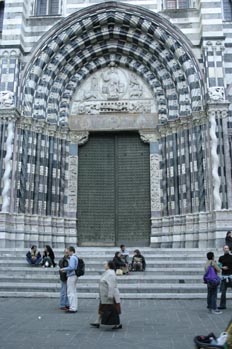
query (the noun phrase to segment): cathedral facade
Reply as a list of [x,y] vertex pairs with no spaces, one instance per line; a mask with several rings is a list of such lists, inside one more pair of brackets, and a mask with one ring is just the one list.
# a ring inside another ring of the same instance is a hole
[[216,247],[222,245],[227,230],[232,229],[232,106],[232,5],[230,0],[217,0],[213,2],[206,0],[109,1],[35,0],[6,0],[0,3],[0,247],[26,247],[33,243],[40,245],[49,244],[59,248],[70,244],[82,246],[114,246],[123,243],[129,246],[177,247]]

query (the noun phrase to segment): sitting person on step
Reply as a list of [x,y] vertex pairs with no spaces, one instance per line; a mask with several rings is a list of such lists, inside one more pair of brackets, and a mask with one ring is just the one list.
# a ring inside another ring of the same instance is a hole
[[128,272],[128,264],[124,262],[122,258],[121,259],[121,254],[120,252],[116,252],[114,258],[113,257],[113,262],[115,266],[116,274],[120,275],[117,272],[118,269],[122,270],[122,274],[127,274]]
[[121,244],[123,245],[120,245],[120,247],[121,259],[127,264],[129,264],[129,254],[128,250],[127,250],[125,245]]
[[37,249],[37,246],[36,245],[32,245],[30,250],[27,252],[26,256],[27,262],[31,265],[39,265],[41,261],[42,258],[40,253]]
[[54,253],[52,249],[49,245],[46,245],[43,253],[43,259],[41,265],[44,267],[55,267],[56,265],[55,261],[55,257]]
[[145,271],[146,267],[146,264],[145,259],[138,249],[137,249],[135,250],[134,251],[134,255],[132,259],[131,267],[131,271]]

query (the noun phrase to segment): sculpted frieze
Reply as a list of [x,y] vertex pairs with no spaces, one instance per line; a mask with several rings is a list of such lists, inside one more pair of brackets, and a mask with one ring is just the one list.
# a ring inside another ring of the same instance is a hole
[[95,72],[92,76],[85,80],[74,96],[71,111],[71,115],[83,115],[90,114],[92,115],[114,113],[154,113],[158,111],[154,99],[154,97],[145,82],[138,76],[126,69],[117,67],[113,62],[108,67],[104,68],[99,71]]

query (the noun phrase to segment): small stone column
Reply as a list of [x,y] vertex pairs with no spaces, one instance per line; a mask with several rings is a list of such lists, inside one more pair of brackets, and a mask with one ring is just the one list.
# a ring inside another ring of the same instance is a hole
[[71,218],[76,218],[77,214],[77,198],[78,192],[77,194],[78,188],[78,146],[79,144],[83,144],[88,141],[88,132],[80,132],[82,133],[74,132],[70,132],[70,144],[69,148],[70,150],[70,154],[68,160],[68,186],[67,191],[68,203],[67,208],[68,206],[68,212],[66,212],[66,216],[70,217]]
[[[223,87],[212,87],[208,89],[209,100],[208,105],[208,109],[207,113],[209,118],[210,123],[210,127],[209,131],[210,139],[211,166],[213,186],[213,210],[222,210],[222,199],[220,191],[221,180],[225,180],[225,178],[219,176],[219,168],[223,166],[224,160],[223,158],[221,158],[222,164],[220,161],[220,155],[217,151],[219,140],[224,146],[225,154],[225,161],[229,159],[229,148],[226,146],[228,142],[227,128],[223,120],[227,114],[228,108],[228,104],[225,100],[224,89]],[[225,164],[226,171],[227,191],[231,188],[231,184],[228,181],[228,168],[230,161]],[[227,199],[230,206],[230,194]],[[223,176],[223,171],[221,171]]]
[[[140,131],[140,136],[143,142],[150,144],[150,191],[151,199],[150,197],[151,207],[151,244],[158,242],[158,225],[157,218],[161,217],[161,194],[160,183],[161,179],[160,172],[160,160],[159,147],[158,136],[155,131]],[[154,230],[155,236],[152,235]]]

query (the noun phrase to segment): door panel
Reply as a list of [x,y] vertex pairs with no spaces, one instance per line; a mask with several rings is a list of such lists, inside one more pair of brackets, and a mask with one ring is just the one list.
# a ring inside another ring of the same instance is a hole
[[115,222],[115,205],[114,166],[114,157],[111,155],[114,150],[114,139],[112,136],[104,137],[96,136],[91,138],[84,146],[79,148],[79,170],[78,174],[79,178],[78,195],[78,228],[80,244],[84,246],[99,245],[109,245],[111,246],[115,244],[115,230],[114,226]]
[[93,245],[117,245],[124,243],[128,246],[145,246],[149,244],[150,232],[150,195],[149,146],[141,141],[138,134],[130,133],[107,133],[103,134],[95,134],[91,135],[88,142],[83,146],[79,148],[79,169],[78,192],[78,240],[82,246]]

